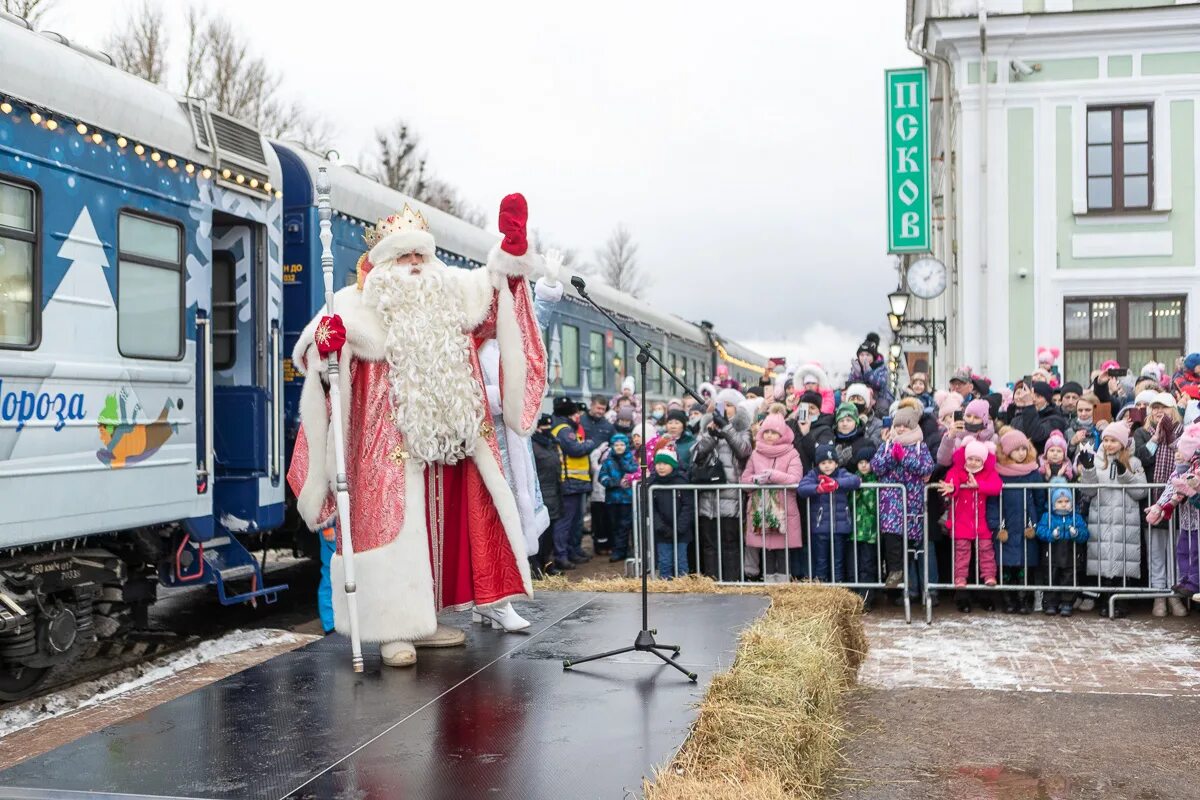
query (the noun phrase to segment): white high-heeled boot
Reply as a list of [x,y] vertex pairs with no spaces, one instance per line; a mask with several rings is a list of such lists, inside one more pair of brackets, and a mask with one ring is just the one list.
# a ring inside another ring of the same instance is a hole
[[515,632],[529,628],[531,623],[523,618],[515,611],[510,603],[506,603],[502,606],[491,608],[475,608],[472,612],[472,621],[478,623],[490,623],[494,629],[502,629],[508,632]]

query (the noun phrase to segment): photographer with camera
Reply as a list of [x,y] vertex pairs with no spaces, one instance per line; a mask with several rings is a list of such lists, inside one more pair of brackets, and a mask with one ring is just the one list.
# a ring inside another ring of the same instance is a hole
[[692,467],[690,482],[694,484],[711,484],[715,490],[699,492],[698,507],[700,548],[699,559],[700,571],[707,576],[721,580],[740,580],[742,576],[741,550],[739,543],[740,492],[735,489],[719,491],[721,485],[736,484],[752,451],[750,433],[751,413],[738,405],[745,399],[737,390],[726,389],[719,392],[700,422],[700,434],[692,448]]

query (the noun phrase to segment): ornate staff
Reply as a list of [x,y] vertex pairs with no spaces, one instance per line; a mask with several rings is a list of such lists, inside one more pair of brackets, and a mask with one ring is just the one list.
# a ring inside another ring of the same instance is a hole
[[[354,552],[351,533],[350,502],[347,477],[342,420],[339,376],[341,347],[329,351],[327,355],[330,403],[336,462],[336,501],[341,539],[347,608],[349,618],[353,671],[361,673],[364,669],[358,617],[354,563]],[[325,293],[327,314],[332,317],[331,325],[343,330],[340,319],[334,314],[333,266],[330,193],[331,187],[326,167],[321,166],[319,170],[316,183],[317,201],[322,250],[321,261]]]

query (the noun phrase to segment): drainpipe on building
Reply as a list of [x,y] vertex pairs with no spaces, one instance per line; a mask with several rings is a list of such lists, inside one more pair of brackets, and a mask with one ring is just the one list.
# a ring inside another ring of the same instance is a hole
[[[916,43],[917,38],[914,32],[908,43],[908,49],[926,61],[933,61],[941,64],[941,98],[943,170],[942,181],[944,232],[942,243],[941,260],[948,270],[950,279],[947,294],[956,293],[959,282],[953,247],[956,236],[956,206],[954,201],[951,126],[952,71],[950,60],[925,49]],[[943,303],[946,309],[950,331],[958,332],[958,304],[945,299]],[[951,354],[958,352],[953,343],[947,341],[947,348]],[[951,366],[947,372],[952,372],[955,367]]]
[[984,0],[979,0],[978,12],[980,47],[980,169],[979,204],[980,302],[977,307],[979,323],[978,332],[980,347],[980,374],[988,375],[988,189],[988,97],[989,75],[987,55],[987,14]]

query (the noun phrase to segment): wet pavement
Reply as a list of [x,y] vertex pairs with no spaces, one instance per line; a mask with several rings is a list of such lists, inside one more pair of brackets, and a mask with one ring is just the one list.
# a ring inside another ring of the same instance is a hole
[[871,650],[848,706],[846,760],[837,797],[879,800],[1149,800],[1200,797],[1200,751],[1191,741],[1200,709],[1200,637],[1197,617],[1161,620],[1145,616],[1112,622],[1088,616],[1065,619],[978,614],[938,618],[932,626],[908,625],[890,611],[865,618]]

